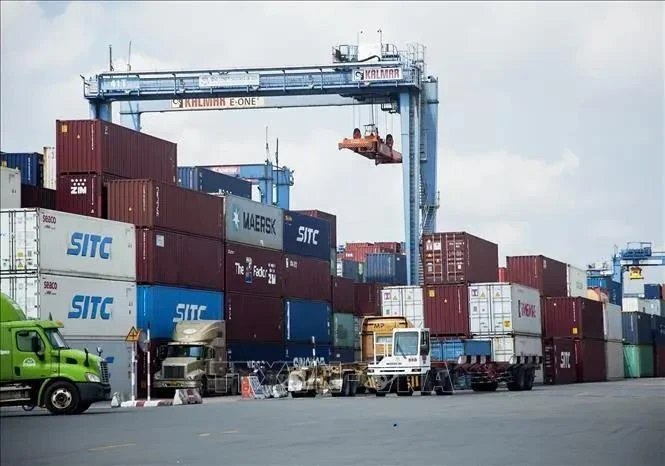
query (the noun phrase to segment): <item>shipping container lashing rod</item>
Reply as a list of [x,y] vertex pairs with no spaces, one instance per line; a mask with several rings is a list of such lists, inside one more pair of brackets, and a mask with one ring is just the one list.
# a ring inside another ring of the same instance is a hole
[[[382,110],[400,115],[403,186],[403,201],[408,285],[420,284],[419,244],[422,233],[434,233],[438,207],[437,168],[438,78],[426,74],[425,46],[413,43],[401,51],[391,44],[384,43],[381,35],[377,44],[336,45],[332,51],[332,64],[305,66],[150,71],[107,71],[83,79],[83,95],[90,103],[91,117],[112,122],[112,102],[123,102],[121,124],[139,131],[141,113],[162,112],[274,108],[322,107],[349,105],[381,105]],[[261,200],[268,204],[270,195]]]

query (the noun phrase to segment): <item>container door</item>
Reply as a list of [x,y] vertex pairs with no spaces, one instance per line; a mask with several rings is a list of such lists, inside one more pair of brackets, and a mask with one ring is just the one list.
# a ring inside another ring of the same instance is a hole
[[50,355],[46,354],[46,345],[40,334],[35,329],[19,329],[12,329],[12,337],[15,350],[12,359],[12,380],[18,381],[22,381],[42,379],[49,377],[51,372]]

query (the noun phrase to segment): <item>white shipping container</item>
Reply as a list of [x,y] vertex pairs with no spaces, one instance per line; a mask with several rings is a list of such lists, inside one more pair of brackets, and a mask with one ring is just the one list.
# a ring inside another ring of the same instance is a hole
[[643,302],[643,306],[647,314],[656,315],[660,316],[662,313],[663,305],[663,301],[656,299],[640,299],[641,302]]
[[616,380],[625,378],[624,366],[623,343],[614,341],[605,341],[606,365],[606,376],[607,380]]
[[[0,209],[13,209],[21,207],[21,177],[20,170],[4,166],[0,166]],[[0,230],[4,235],[5,230]]]
[[622,297],[622,312],[645,312],[645,310],[640,308],[639,298],[627,297]]
[[56,158],[55,147],[43,147],[43,187],[49,189],[56,190],[57,180]]
[[662,300],[650,299],[645,299],[633,297],[624,297],[622,300],[622,312],[638,312],[655,315],[662,315],[664,306]]
[[[67,343],[71,348],[83,350],[86,346],[91,353],[97,355],[96,348],[101,346],[102,352],[102,358],[106,360],[108,364],[111,392],[116,392],[125,393],[127,400],[131,395],[131,345],[127,343],[122,339],[105,340],[103,339],[90,339],[66,338]],[[136,386],[144,381],[138,380]]]
[[[509,362],[513,356],[542,356],[542,339],[536,336],[512,335],[490,337],[492,344],[492,359],[498,362]],[[543,383],[543,373],[541,364],[541,369],[537,370],[535,374],[535,383]]]
[[422,328],[424,325],[424,312],[422,288],[418,286],[393,286],[381,288],[381,308],[383,316],[397,316],[406,318],[417,328]]
[[603,303],[604,334],[604,339],[610,341],[622,341],[623,334],[622,333],[622,322],[621,307],[618,305],[610,303]]
[[476,283],[469,285],[469,316],[470,332],[475,335],[486,335],[512,333],[518,334],[541,335],[542,331],[541,324],[542,319],[540,294],[538,290],[518,284],[510,283]]
[[4,232],[0,239],[0,273],[6,274],[29,273],[42,273],[105,278],[115,280],[136,281],[136,239],[135,226],[132,224],[101,219],[46,209],[27,208],[0,212],[0,231]]
[[587,282],[586,271],[571,265],[567,265],[567,291],[569,297],[587,297]]
[[136,284],[132,282],[43,274],[11,275],[3,276],[0,285],[1,291],[12,298],[25,312],[27,317],[38,319],[49,319],[49,313],[53,320],[63,322],[64,328],[60,330],[65,337],[83,337],[87,339],[102,337],[125,337],[136,322]]

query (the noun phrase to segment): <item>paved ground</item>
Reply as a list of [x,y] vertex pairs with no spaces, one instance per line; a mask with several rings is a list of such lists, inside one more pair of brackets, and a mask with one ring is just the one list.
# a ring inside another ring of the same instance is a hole
[[665,436],[665,379],[642,379],[616,382],[535,388],[532,392],[460,393],[451,397],[378,398],[374,397],[261,400],[248,401],[219,399],[201,405],[135,409],[95,408],[80,416],[57,417],[41,412],[24,413],[19,410],[4,409],[0,421],[0,463],[14,466],[63,465],[156,465],[309,465],[383,465],[432,466],[457,465],[564,466],[662,465]]

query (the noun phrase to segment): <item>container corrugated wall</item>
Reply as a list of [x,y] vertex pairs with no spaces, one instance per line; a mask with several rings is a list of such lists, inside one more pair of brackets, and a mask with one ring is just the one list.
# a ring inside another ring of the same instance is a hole
[[605,342],[601,339],[582,339],[580,340],[575,340],[575,357],[577,365],[577,382],[598,382],[607,380],[606,367]]
[[285,341],[289,342],[304,343],[311,342],[313,336],[316,340],[316,344],[328,344],[332,343],[332,315],[330,303],[319,301],[312,301],[292,299],[284,299],[284,315]]
[[332,277],[332,304],[334,312],[348,312],[353,313],[354,309],[354,284],[352,280],[341,277]]
[[353,349],[355,343],[354,324],[354,317],[352,314],[344,313],[333,313],[333,346],[337,348],[348,348]]
[[560,337],[604,339],[604,323],[602,303],[584,298],[570,298],[566,297],[552,298],[543,298],[543,307],[544,337]]
[[541,255],[535,256],[510,256],[506,258],[509,281],[522,284],[539,290],[544,297],[554,297],[567,296],[567,264]]
[[78,174],[72,175],[67,174],[59,176],[57,180],[56,199],[56,210],[99,218],[108,218],[107,204],[108,192],[108,181],[120,179],[113,175],[104,174],[100,175],[96,174]]
[[330,260],[331,245],[330,234],[330,224],[325,220],[291,211],[284,211],[283,230],[283,248],[285,253],[308,257],[312,257],[324,260],[327,262]]
[[553,385],[576,383],[577,379],[577,367],[575,347],[575,340],[568,338],[547,338],[543,340],[543,370],[544,384]]
[[251,199],[252,189],[252,183],[240,178],[231,176],[202,167],[177,167],[178,177],[178,185],[185,188],[217,195],[230,194],[249,199]]
[[432,336],[461,336],[466,337],[470,336],[469,321],[468,285],[462,284],[458,285],[431,285],[425,286],[423,290],[424,312],[424,323],[426,328],[429,328]]
[[19,170],[21,175],[21,183],[32,186],[43,186],[43,155],[39,153],[12,153],[2,152],[0,155],[0,165],[4,165],[10,168],[14,168]]
[[622,329],[623,341],[625,344],[636,345],[650,345],[653,343],[652,322],[652,317],[644,313],[632,312],[622,312]]
[[378,283],[386,285],[405,285],[407,282],[407,265],[406,256],[401,254],[383,253],[367,254],[365,268],[365,281],[369,283]]
[[37,186],[22,184],[21,187],[21,208],[37,208],[56,209],[56,190]]
[[354,286],[354,314],[358,316],[377,316],[381,315],[380,302],[380,286],[375,284],[356,283]]
[[606,370],[606,376],[607,380],[619,380],[625,378],[625,373],[623,351],[623,343],[619,341],[606,341],[605,344]]
[[341,276],[345,278],[349,279],[357,283],[362,283],[364,280],[363,270],[364,272],[363,264],[359,262],[347,260],[341,260]]
[[282,296],[290,298],[298,298],[310,300],[314,300],[331,301],[331,282],[329,270],[329,262],[311,257],[305,257],[288,254],[283,254],[283,291]]
[[281,297],[283,290],[283,280],[284,268],[283,253],[270,249],[258,248],[236,243],[227,242],[225,260],[225,290],[229,292],[244,293],[275,297]]
[[654,377],[654,357],[653,346],[649,345],[623,345],[624,359],[625,378],[631,378]]
[[283,343],[283,306],[282,299],[278,297],[269,297],[231,292],[227,290],[225,294],[225,311],[224,315],[227,327],[227,338],[229,342],[276,342]]

